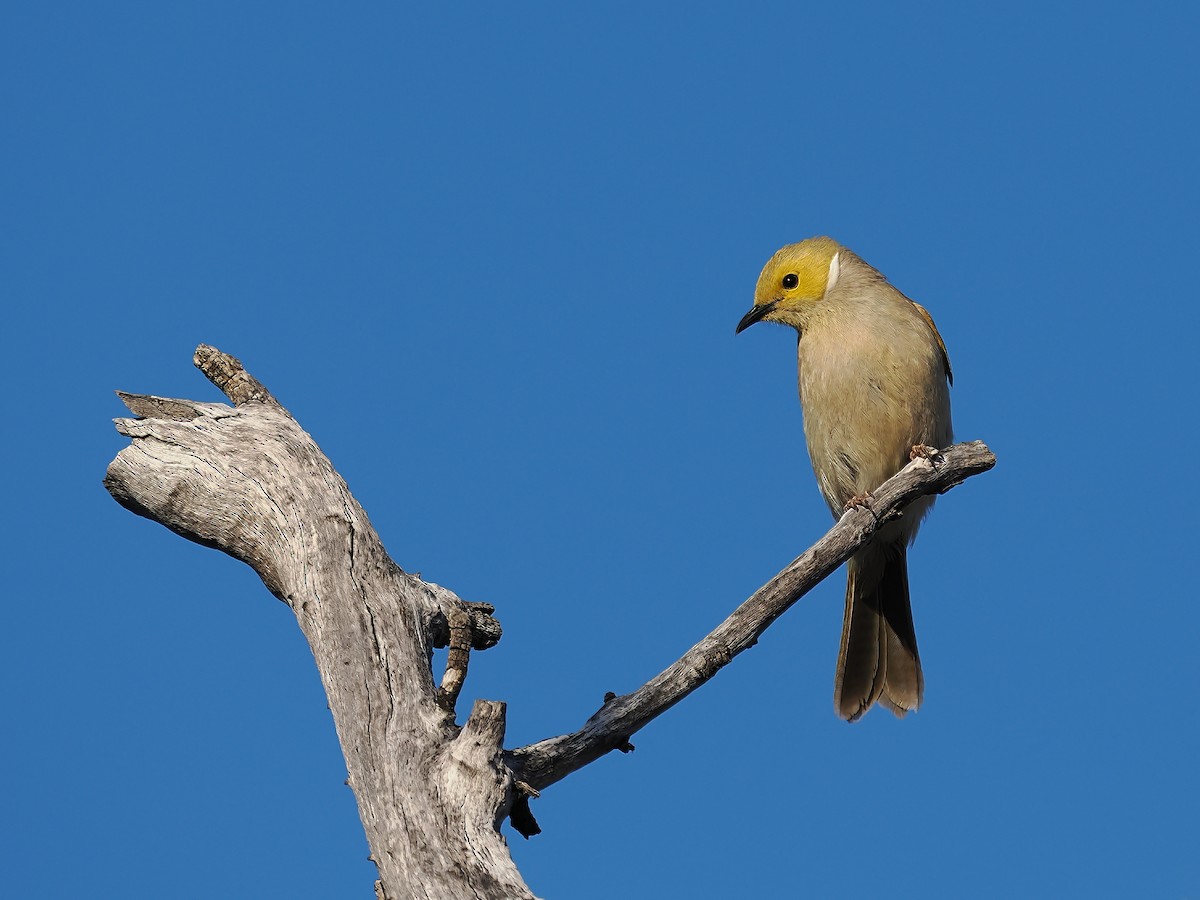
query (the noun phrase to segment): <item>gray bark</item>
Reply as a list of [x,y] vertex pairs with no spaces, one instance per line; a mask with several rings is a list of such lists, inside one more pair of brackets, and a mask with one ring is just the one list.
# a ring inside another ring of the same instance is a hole
[[[630,750],[629,737],[703,683],[747,647],[787,608],[872,537],[876,529],[917,496],[946,490],[995,463],[982,443],[955,445],[932,460],[918,459],[877,491],[869,509],[849,511],[829,534],[740,606],[725,622],[647,685],[624,697],[610,697],[578,732],[504,752],[505,704],[479,700],[461,727],[453,709],[467,672],[468,651],[492,647],[501,636],[490,606],[464,602],[452,592],[403,571],[388,556],[362,508],[314,441],[236,359],[201,344],[194,362],[235,405],[119,394],[136,418],[116,419],[117,430],[132,440],[110,465],[104,483],[118,503],[198,543],[218,549],[251,565],[271,593],[290,606],[312,650],[329,702],[379,879],[375,893],[381,898],[531,898],[499,829],[505,816],[524,834],[536,833],[527,798],[613,749]],[[439,686],[431,667],[432,648],[450,645],[450,656]]]

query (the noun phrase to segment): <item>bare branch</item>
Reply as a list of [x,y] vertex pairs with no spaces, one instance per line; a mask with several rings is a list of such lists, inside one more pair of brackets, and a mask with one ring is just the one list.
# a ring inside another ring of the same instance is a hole
[[540,790],[614,749],[629,750],[628,738],[707,681],[737,655],[753,645],[773,621],[871,539],[882,524],[901,514],[904,507],[919,496],[946,492],[969,477],[994,467],[995,457],[981,441],[955,445],[931,457],[919,456],[875,492],[869,505],[847,511],[825,536],[743,603],[728,618],[669,667],[632,694],[607,698],[603,706],[575,733],[552,738],[509,752],[507,759],[517,778]]

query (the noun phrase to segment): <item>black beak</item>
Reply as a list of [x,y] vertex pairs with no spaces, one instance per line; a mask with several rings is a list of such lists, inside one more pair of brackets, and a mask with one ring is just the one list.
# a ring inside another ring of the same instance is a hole
[[777,305],[779,301],[775,300],[768,303],[760,305],[756,305],[748,312],[743,317],[738,324],[735,333],[740,333],[769,314]]

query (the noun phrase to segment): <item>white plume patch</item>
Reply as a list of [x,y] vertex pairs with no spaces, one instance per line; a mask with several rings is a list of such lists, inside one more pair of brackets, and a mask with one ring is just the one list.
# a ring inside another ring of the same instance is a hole
[[836,285],[838,281],[840,272],[840,250],[831,259],[825,291],[826,296]]

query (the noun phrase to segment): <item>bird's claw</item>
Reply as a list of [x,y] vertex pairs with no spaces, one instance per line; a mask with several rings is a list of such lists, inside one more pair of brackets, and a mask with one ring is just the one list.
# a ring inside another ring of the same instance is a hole
[[863,493],[852,497],[844,504],[843,511],[846,512],[856,509],[863,508],[870,508],[870,504],[873,499],[870,493]]
[[928,460],[931,464],[936,465],[940,460],[942,455],[940,450],[931,446],[920,444],[916,444],[911,447],[910,454],[910,461],[920,458]]

